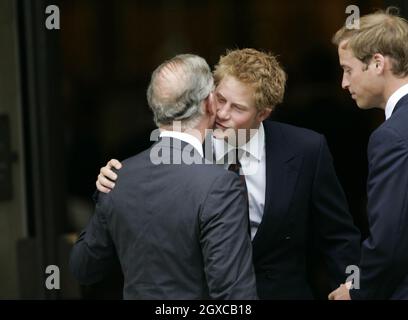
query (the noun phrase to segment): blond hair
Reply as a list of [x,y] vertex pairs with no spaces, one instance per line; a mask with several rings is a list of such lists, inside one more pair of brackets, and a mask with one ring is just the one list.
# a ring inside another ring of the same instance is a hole
[[398,9],[394,7],[389,7],[385,10],[380,10],[374,13],[366,15],[360,18],[360,28],[356,29],[348,29],[346,25],[337,31],[332,39],[333,44],[339,46],[342,41],[346,40],[345,46],[351,49],[356,58],[357,58],[367,65],[372,58],[374,54],[379,53],[390,58],[392,63],[392,71],[394,75],[406,77],[408,74],[408,22],[404,19],[398,16]]
[[243,83],[251,85],[254,89],[254,95],[255,105],[258,110],[269,108],[273,109],[276,105],[282,102],[284,94],[286,79],[286,75],[284,71],[277,60],[274,55],[247,48],[238,50],[227,50],[226,55],[221,57],[218,63],[215,67],[214,74],[215,85],[218,85],[225,76],[232,76]]

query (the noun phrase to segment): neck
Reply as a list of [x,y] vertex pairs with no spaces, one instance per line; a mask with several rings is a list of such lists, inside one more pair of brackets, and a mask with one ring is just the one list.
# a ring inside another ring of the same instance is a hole
[[202,143],[204,142],[205,136],[205,128],[200,128],[198,125],[197,127],[189,129],[186,129],[184,132],[191,135],[195,137]]
[[390,79],[386,81],[386,86],[384,92],[384,102],[381,107],[383,108],[381,109],[385,109],[387,102],[393,93],[406,84],[408,84],[408,77],[400,78],[391,77]]
[[207,128],[200,122],[196,127],[192,128],[188,128],[182,129],[181,125],[165,126],[161,126],[159,127],[160,131],[169,131],[180,132],[191,135],[195,137],[202,143],[204,142],[205,136],[205,131]]

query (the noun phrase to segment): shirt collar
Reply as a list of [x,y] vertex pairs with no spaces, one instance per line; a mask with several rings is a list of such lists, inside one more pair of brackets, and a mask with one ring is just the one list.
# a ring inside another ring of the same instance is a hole
[[199,140],[199,139],[194,136],[193,135],[182,132],[176,131],[172,131],[164,130],[160,132],[160,137],[166,137],[175,138],[183,141],[193,146],[199,153],[202,158],[203,156],[203,151],[202,144]]
[[396,105],[400,99],[404,96],[408,94],[408,84],[405,84],[393,93],[389,98],[386,105],[385,110],[385,115],[387,121],[391,116]]
[[[251,138],[247,143],[239,147],[239,149],[244,151],[248,153],[258,160],[262,160],[262,152],[264,148],[265,144],[265,140],[264,136],[265,136],[264,128],[262,121],[257,131]],[[223,139],[217,139],[213,137],[213,141],[215,157],[217,162],[224,158],[232,150],[236,148],[229,144]]]

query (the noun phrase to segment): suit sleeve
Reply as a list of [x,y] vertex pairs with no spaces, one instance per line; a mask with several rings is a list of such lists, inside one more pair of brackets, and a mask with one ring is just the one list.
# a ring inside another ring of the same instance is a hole
[[317,234],[319,248],[325,258],[326,263],[329,272],[331,289],[333,290],[346,280],[348,276],[346,272],[346,268],[353,265],[357,267],[360,257],[360,232],[353,222],[344,192],[337,178],[332,158],[325,139],[322,135],[321,138],[313,186],[312,201],[312,206],[314,230]]
[[368,199],[367,210],[370,234],[368,238],[362,243],[362,257],[360,267],[360,289],[350,290],[351,299],[386,299],[390,297],[398,285],[407,274],[408,266],[408,168],[408,147],[406,142],[392,129],[383,128],[374,132],[370,138],[368,149],[369,171],[367,185]]
[[204,203],[200,217],[200,239],[210,299],[257,299],[255,278],[252,260],[252,247],[248,229],[248,215],[246,203],[243,195],[244,191],[235,175],[229,172],[225,172],[214,182]]
[[69,263],[70,269],[73,274],[81,284],[89,285],[98,282],[103,279],[110,270],[117,258],[115,249],[107,226],[106,217],[112,209],[110,195],[100,195],[94,214],[91,218],[86,227],[80,234],[78,239],[72,249]]

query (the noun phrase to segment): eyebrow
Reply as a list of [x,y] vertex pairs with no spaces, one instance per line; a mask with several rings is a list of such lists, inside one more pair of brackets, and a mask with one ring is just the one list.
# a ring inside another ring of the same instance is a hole
[[[250,108],[249,107],[245,105],[234,102],[231,102],[231,105],[233,105],[237,106],[246,110]],[[217,94],[215,95],[224,99],[227,100],[220,92],[216,91],[215,93]]]
[[244,105],[236,103],[231,103],[234,105],[239,107],[239,108],[247,110],[249,108],[245,105]]

